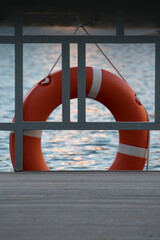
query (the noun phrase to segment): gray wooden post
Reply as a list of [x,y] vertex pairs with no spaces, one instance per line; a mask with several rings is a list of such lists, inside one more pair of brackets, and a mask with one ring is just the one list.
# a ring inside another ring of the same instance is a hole
[[23,32],[23,19],[22,12],[19,8],[15,13],[15,171],[22,171],[23,167],[23,131],[22,127],[23,115],[23,42],[22,38]]

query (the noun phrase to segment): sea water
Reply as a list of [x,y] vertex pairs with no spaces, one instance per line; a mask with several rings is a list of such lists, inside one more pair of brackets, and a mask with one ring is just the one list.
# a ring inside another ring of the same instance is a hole
[[[43,131],[42,136],[42,149],[46,162],[52,170],[107,170],[113,161],[118,147],[119,135],[118,131],[114,130],[85,131],[79,130],[76,131],[70,130],[57,131]],[[154,122],[155,86],[155,48],[154,44],[98,44],[134,90],[147,110],[150,122]],[[25,95],[34,84],[38,82],[47,75],[61,52],[61,44],[24,44],[23,49],[23,94]],[[11,122],[15,112],[15,93],[14,95],[15,87],[14,83],[15,68],[14,45],[4,44],[0,46],[0,122]],[[115,121],[111,113],[102,104],[90,99],[86,99],[86,121],[94,122],[103,121]],[[117,73],[106,60],[94,44],[86,44],[86,65],[92,67],[105,69],[117,75]],[[150,131],[150,145],[149,170],[160,170],[160,131]],[[9,131],[1,131],[0,136],[0,171],[13,171],[9,151]],[[24,34],[64,34],[64,29],[61,27],[44,27],[42,28],[24,27]],[[77,66],[77,44],[70,44],[70,66]],[[62,121],[62,108],[60,105],[50,116],[47,121]],[[77,121],[77,98],[71,101],[71,121]],[[87,28],[93,34],[115,34],[114,29],[97,29]],[[71,34],[74,30],[74,28],[69,27],[65,29],[65,34]],[[54,69],[53,72],[61,69],[61,59]],[[5,32],[9,31],[6,26]]]

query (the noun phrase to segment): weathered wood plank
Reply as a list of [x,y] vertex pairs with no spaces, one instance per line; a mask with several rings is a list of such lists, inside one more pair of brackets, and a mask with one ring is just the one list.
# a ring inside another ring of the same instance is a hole
[[160,233],[160,172],[54,172],[46,173],[42,172],[38,173],[22,172],[24,173],[0,173],[0,240],[17,239],[15,240],[24,239],[22,240],[30,239],[47,240],[51,239],[58,240],[77,240],[82,239],[86,240],[90,239],[94,240],[107,239],[132,239],[136,240],[147,239],[159,239]]

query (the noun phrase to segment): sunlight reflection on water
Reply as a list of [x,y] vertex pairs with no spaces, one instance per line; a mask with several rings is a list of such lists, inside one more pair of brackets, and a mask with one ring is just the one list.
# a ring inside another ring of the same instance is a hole
[[[62,130],[64,131],[43,131],[42,142],[44,155],[51,169],[62,169],[71,170],[75,169],[79,170],[90,169],[99,169],[103,170],[110,165],[113,160],[116,153],[116,150],[118,146],[118,131],[106,131],[102,130],[98,131],[87,131],[89,130],[81,131],[68,131]],[[52,139],[56,139],[53,143]],[[112,139],[114,135],[114,140]],[[48,149],[48,144],[50,146]]]

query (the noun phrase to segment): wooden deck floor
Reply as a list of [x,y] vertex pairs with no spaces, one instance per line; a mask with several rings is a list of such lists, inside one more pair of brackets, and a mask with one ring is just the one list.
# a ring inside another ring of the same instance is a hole
[[160,239],[160,172],[70,172],[30,173],[24,172],[22,173],[0,173],[0,240],[33,240],[51,240],[95,240],[132,239],[137,240],[146,239]]

